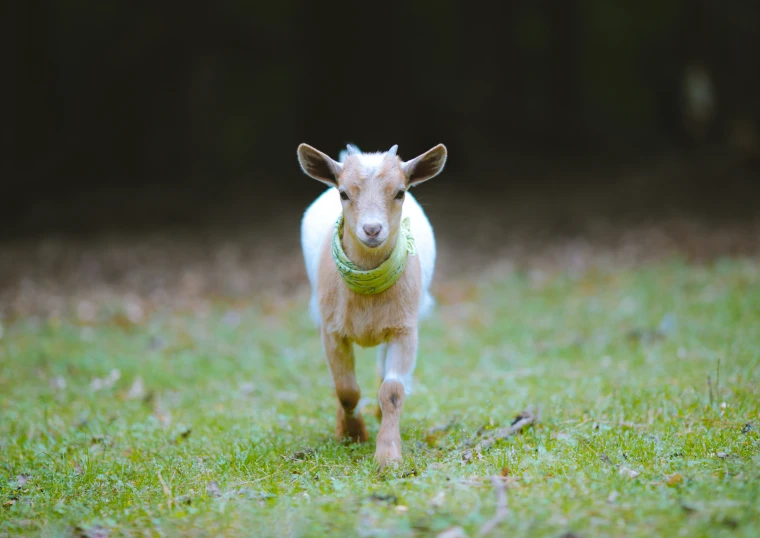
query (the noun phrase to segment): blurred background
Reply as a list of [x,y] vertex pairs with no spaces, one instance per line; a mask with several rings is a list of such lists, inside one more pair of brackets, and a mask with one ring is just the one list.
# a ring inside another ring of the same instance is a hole
[[638,2],[507,0],[491,5],[458,0],[388,1],[379,4],[293,0],[172,4],[117,1],[93,2],[31,0],[4,4],[2,18],[4,105],[0,167],[0,315],[10,317],[63,311],[74,293],[132,293],[147,305],[189,294],[247,297],[262,291],[281,293],[301,289],[305,282],[298,250],[299,216],[323,187],[299,172],[296,145],[304,141],[336,157],[348,141],[369,152],[397,145],[406,160],[441,142],[451,154],[445,174],[417,189],[441,242],[440,281],[472,273],[474,267],[539,267],[568,270],[596,263],[631,263],[671,253],[697,259],[757,252],[760,163],[760,3],[752,0],[647,0]]

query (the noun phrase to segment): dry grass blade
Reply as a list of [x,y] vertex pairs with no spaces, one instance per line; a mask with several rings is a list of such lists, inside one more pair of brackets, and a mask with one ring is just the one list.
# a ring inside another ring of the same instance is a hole
[[481,527],[480,532],[480,536],[486,536],[495,530],[502,521],[508,517],[509,513],[508,505],[507,488],[506,484],[502,478],[493,475],[490,480],[496,491],[497,501],[496,512],[494,516]]
[[442,532],[438,534],[436,538],[467,538],[467,535],[462,527],[456,526]]
[[161,485],[167,500],[167,506],[172,508],[173,502],[173,496],[170,489],[164,479],[160,471],[156,471],[157,476]]

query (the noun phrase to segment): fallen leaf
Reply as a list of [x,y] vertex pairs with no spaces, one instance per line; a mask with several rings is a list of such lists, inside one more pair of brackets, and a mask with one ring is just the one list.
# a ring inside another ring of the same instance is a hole
[[666,476],[666,482],[668,486],[675,486],[680,484],[683,482],[683,478],[681,474],[679,473],[676,473]]
[[153,336],[148,344],[148,349],[155,351],[159,351],[166,347],[166,341],[159,336]]
[[368,497],[372,500],[378,502],[382,502],[390,504],[397,504],[397,498],[394,494],[389,494],[373,493]]
[[146,396],[146,392],[143,381],[141,376],[137,376],[134,381],[128,392],[127,397],[129,399],[142,399]]
[[98,525],[94,525],[94,526],[86,528],[79,526],[75,528],[72,534],[75,538],[108,538],[110,532],[105,527]]
[[64,390],[67,385],[65,378],[61,376],[57,376],[50,379],[50,385],[51,389],[58,390]]
[[109,373],[105,378],[94,378],[90,384],[90,387],[93,392],[113,387],[116,382],[120,379],[121,375],[120,370],[116,369],[112,369]]
[[430,505],[434,507],[439,507],[443,505],[445,499],[445,495],[444,491],[439,491],[430,501]]
[[171,414],[164,406],[160,401],[154,400],[154,405],[153,414],[157,419],[164,429],[168,429],[171,424]]
[[206,490],[208,495],[212,497],[217,498],[221,496],[221,492],[216,481],[210,481],[207,485]]
[[293,402],[297,400],[298,396],[296,393],[288,391],[276,391],[275,397],[280,400],[287,402]]
[[252,394],[255,390],[256,388],[254,384],[250,382],[245,382],[240,385],[240,391],[243,396],[248,396]]
[[722,459],[726,459],[729,455],[727,452],[719,451],[721,452],[717,452],[716,455],[717,457]]
[[619,474],[622,476],[626,476],[629,478],[633,479],[639,476],[639,472],[630,468],[623,466],[619,468]]
[[287,458],[292,461],[301,461],[305,460],[315,452],[315,450],[311,448],[298,451],[292,454]]
[[127,319],[133,324],[138,324],[142,322],[145,314],[141,299],[133,294],[125,298],[124,307]]
[[110,317],[109,322],[114,326],[124,329],[130,329],[134,326],[126,315],[122,313],[117,313]]

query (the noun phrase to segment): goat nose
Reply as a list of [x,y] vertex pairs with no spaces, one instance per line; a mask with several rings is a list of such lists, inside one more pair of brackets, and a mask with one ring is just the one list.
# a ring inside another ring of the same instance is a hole
[[366,234],[370,237],[377,237],[382,229],[382,224],[377,222],[369,223],[363,225],[363,229]]

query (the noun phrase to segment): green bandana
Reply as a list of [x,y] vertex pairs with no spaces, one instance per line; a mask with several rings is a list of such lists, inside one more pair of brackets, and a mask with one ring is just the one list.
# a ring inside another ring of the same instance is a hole
[[338,270],[349,288],[356,293],[368,295],[381,293],[391,287],[401,276],[405,268],[408,255],[415,256],[417,252],[414,239],[411,233],[409,216],[403,219],[399,230],[399,236],[390,257],[376,268],[369,270],[362,270],[348,258],[342,248],[343,226],[343,217],[342,212],[336,223],[332,244],[332,255]]

